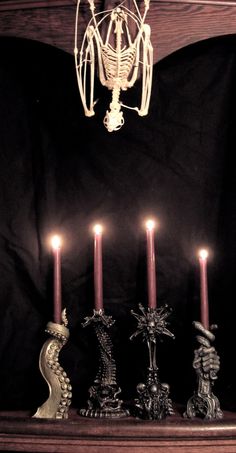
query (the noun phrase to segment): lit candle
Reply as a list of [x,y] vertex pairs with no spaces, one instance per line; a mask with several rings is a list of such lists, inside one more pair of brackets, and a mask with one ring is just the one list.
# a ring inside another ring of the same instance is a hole
[[95,225],[94,230],[94,298],[95,310],[98,311],[103,309],[103,279],[102,256],[102,226],[100,225]]
[[200,276],[200,285],[201,307],[201,322],[204,328],[208,330],[209,328],[209,319],[208,298],[208,292],[207,271],[207,262],[208,254],[207,250],[203,249],[199,251]]
[[61,240],[59,236],[55,235],[52,239],[51,242],[54,260],[54,322],[58,324],[61,324],[61,313],[62,309],[61,292]]
[[148,307],[153,309],[156,308],[156,278],[155,255],[154,236],[155,222],[152,220],[148,220],[146,223],[146,227],[147,249],[147,272],[148,294]]

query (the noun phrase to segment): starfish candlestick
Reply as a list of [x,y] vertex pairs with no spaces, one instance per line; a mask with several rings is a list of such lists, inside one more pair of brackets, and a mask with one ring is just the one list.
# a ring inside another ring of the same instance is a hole
[[149,355],[149,366],[147,372],[147,376],[146,383],[139,383],[137,386],[138,397],[135,401],[134,408],[134,414],[144,419],[162,419],[169,415],[173,414],[172,400],[169,397],[169,385],[165,383],[161,383],[159,377],[159,372],[156,360],[156,341],[158,336],[165,335],[174,338],[174,336],[167,327],[167,323],[166,319],[170,313],[166,305],[160,308],[148,308],[147,310],[139,303],[139,308],[142,314],[138,314],[131,310],[131,312],[138,322],[137,330],[134,333],[130,338],[131,340],[135,337],[141,334],[148,347]]

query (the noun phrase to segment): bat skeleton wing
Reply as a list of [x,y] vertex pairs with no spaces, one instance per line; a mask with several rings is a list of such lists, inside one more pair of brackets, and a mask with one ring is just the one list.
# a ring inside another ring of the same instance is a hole
[[[134,5],[134,12],[126,7],[124,2],[110,10],[96,13],[93,0],[88,0],[91,16],[85,31],[80,51],[78,49],[78,28],[80,0],[78,0],[76,15],[75,34],[75,47],[74,51],[78,86],[85,115],[90,116],[95,114],[94,107],[96,103],[94,99],[94,83],[96,66],[100,83],[112,92],[112,98],[105,115],[103,123],[109,132],[117,131],[123,126],[124,122],[122,107],[134,110],[141,116],[148,115],[151,94],[153,65],[153,50],[150,38],[151,34],[150,26],[144,22],[149,8],[149,0],[144,0],[144,12],[142,16],[135,0],[131,0]],[[121,100],[122,92],[132,87],[140,76],[142,90],[141,95],[140,106],[133,107],[123,104]],[[130,25],[132,25],[132,34],[131,30]]]

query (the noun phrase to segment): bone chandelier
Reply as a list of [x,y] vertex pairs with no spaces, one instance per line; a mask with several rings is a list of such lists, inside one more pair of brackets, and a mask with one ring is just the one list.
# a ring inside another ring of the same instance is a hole
[[[88,0],[91,16],[86,28],[79,51],[78,46],[79,11],[80,0],[78,0],[76,13],[75,34],[75,56],[76,70],[79,90],[84,110],[85,116],[93,116],[95,103],[94,98],[94,80],[96,72],[102,85],[112,91],[112,99],[104,118],[104,124],[109,132],[120,130],[124,122],[122,107],[128,108],[137,111],[140,116],[147,115],[150,101],[152,79],[153,57],[153,51],[150,39],[151,30],[149,25],[144,22],[149,8],[149,0],[144,0],[143,15],[139,9],[135,0],[127,0],[132,6],[132,10],[125,5],[126,1],[115,7],[95,14],[94,0]],[[121,92],[133,86],[139,76],[142,80],[142,89],[140,107],[124,105],[120,100]]]

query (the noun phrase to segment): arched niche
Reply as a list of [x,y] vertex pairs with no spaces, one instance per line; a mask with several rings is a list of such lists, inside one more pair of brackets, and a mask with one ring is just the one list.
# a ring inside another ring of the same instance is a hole
[[[209,270],[211,320],[221,323],[219,352],[224,351],[223,379],[219,383],[226,407],[236,408],[234,378],[231,368],[231,348],[235,315],[234,292],[235,247],[234,184],[233,172],[234,128],[234,83],[235,37],[206,40],[173,53],[155,66],[150,114],[143,119],[130,111],[125,112],[125,126],[115,135],[108,134],[102,123],[109,93],[99,100],[94,118],[84,118],[76,84],[73,57],[58,49],[32,41],[7,38],[6,60],[9,64],[1,100],[1,135],[4,160],[0,167],[4,183],[0,193],[7,197],[8,205],[3,202],[1,225],[3,229],[0,262],[4,264],[1,283],[1,346],[9,355],[1,364],[1,380],[6,390],[2,396],[4,407],[35,407],[41,403],[43,392],[41,379],[38,373],[38,352],[43,341],[43,330],[51,315],[52,305],[48,283],[50,279],[50,254],[44,241],[52,225],[62,227],[65,239],[63,278],[64,302],[68,308],[72,338],[67,356],[74,386],[74,403],[77,408],[87,393],[87,380],[92,374],[91,354],[81,322],[92,308],[92,259],[90,227],[96,216],[102,216],[110,232],[104,242],[106,252],[104,266],[106,305],[117,320],[116,328],[120,365],[121,384],[126,398],[133,394],[137,373],[142,373],[142,360],[139,356],[140,345],[129,343],[131,317],[130,309],[136,309],[139,301],[145,303],[145,241],[141,226],[142,217],[151,212],[162,220],[158,235],[158,303],[168,302],[174,309],[171,326],[176,335],[176,342],[163,344],[160,365],[173,392],[173,399],[184,403],[190,394],[192,349],[191,321],[199,316],[197,265],[194,253],[195,247],[203,240],[209,243],[215,255]],[[17,377],[11,368],[15,350],[23,360],[16,363]],[[7,287],[14,288],[14,293],[5,298]],[[139,91],[136,87],[133,94],[126,93],[133,99]],[[11,218],[4,225],[3,213]],[[7,352],[6,345],[10,334],[11,344]],[[24,325],[24,332],[13,328]],[[16,51],[17,58],[12,58],[12,50]],[[39,386],[34,394],[34,381]],[[22,202],[19,210],[17,205],[19,198]],[[1,59],[1,72],[5,68]],[[23,337],[24,349],[20,346]],[[187,382],[181,381],[184,374]]]
[[[196,452],[207,448],[209,452],[236,451],[235,395],[235,372],[232,368],[232,346],[235,342],[235,312],[236,226],[235,207],[236,194],[234,157],[235,151],[235,36],[209,39],[174,52],[155,66],[150,115],[140,119],[132,112],[127,113],[127,125],[113,137],[102,126],[101,110],[92,119],[84,118],[75,81],[73,56],[39,42],[0,37],[1,62],[0,75],[4,75],[4,63],[9,64],[1,88],[1,117],[0,152],[3,148],[0,168],[3,184],[0,191],[1,214],[0,231],[0,334],[0,378],[2,390],[0,394],[0,449],[14,451],[26,447],[29,452],[46,452],[50,449],[68,453],[68,446],[75,453],[111,451],[115,453],[158,451],[176,453]],[[158,363],[163,379],[170,384],[173,401],[181,404],[173,418],[162,423],[149,423],[134,419],[123,420],[82,419],[76,412],[87,400],[88,386],[96,370],[94,355],[96,344],[90,342],[89,333],[81,327],[81,321],[92,311],[92,251],[87,252],[88,226],[103,206],[108,203],[105,214],[111,234],[104,242],[106,249],[104,264],[106,305],[116,320],[114,337],[118,360],[119,379],[125,400],[135,397],[135,386],[143,377],[147,355],[141,341],[129,342],[129,335],[133,333],[130,310],[144,300],[145,242],[137,211],[153,207],[162,220],[157,237],[158,303],[166,302],[173,307],[169,328],[177,335],[175,341],[158,343]],[[68,423],[31,419],[31,414],[48,397],[38,369],[38,353],[45,339],[44,328],[51,316],[52,304],[47,284],[50,280],[50,257],[43,238],[47,235],[49,218],[63,229],[66,239],[63,272],[64,303],[68,308],[71,335],[68,347],[64,352],[65,368],[73,384],[73,405]],[[209,266],[210,319],[219,324],[216,346],[222,360],[220,376],[213,392],[219,397],[225,412],[224,421],[207,423],[183,419],[182,413],[195,384],[192,368],[194,344],[192,320],[199,319],[199,300],[197,262],[193,246],[201,239],[206,239],[214,254]],[[2,38],[9,41],[3,54]]]

